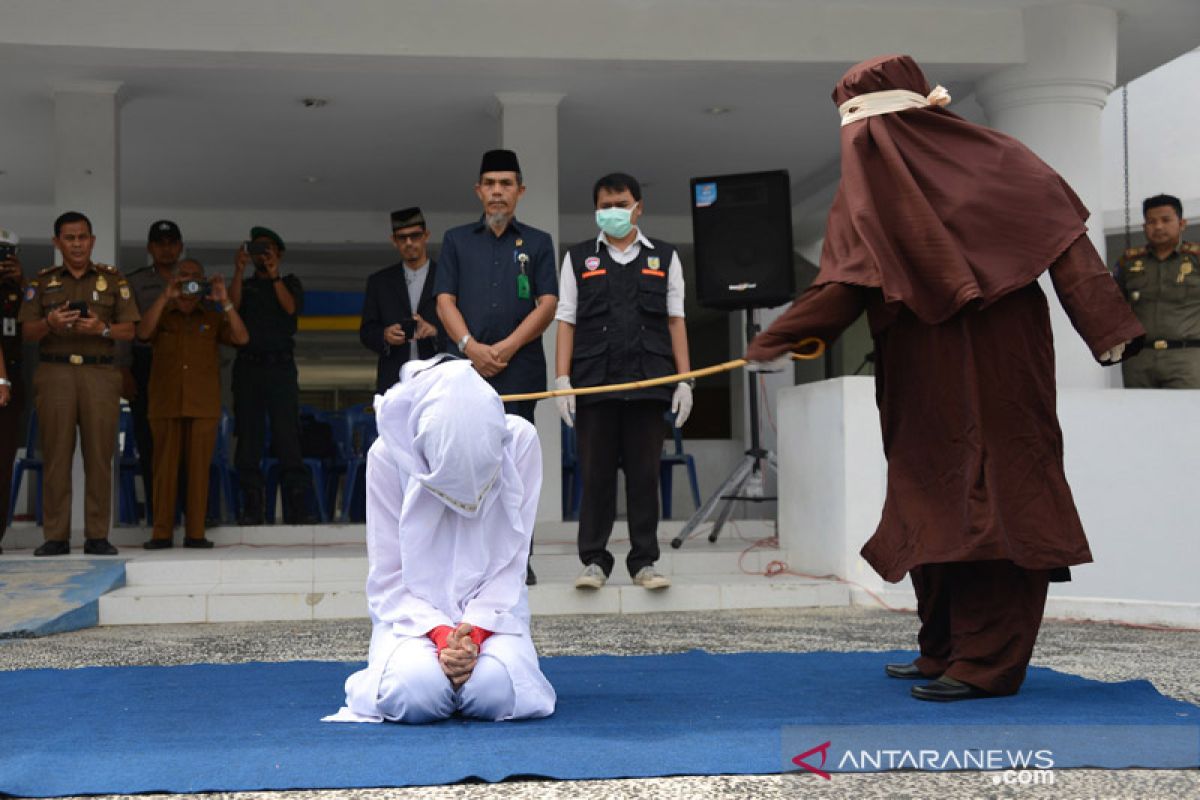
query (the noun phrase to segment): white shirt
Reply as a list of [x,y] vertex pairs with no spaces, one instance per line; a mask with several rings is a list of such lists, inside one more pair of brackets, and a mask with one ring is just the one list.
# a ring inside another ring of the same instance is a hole
[[[556,319],[574,326],[576,322],[578,291],[569,250],[564,258],[559,281],[559,293]],[[667,310],[669,316],[683,318],[685,287],[680,259],[677,251],[673,254],[668,270]],[[620,250],[610,243],[606,235],[601,231],[596,240],[596,251],[602,245],[606,246],[610,257],[619,264],[629,264],[639,256],[642,246],[653,249],[653,245],[638,228],[636,237],[626,250]]]
[[[417,313],[419,302],[429,271],[429,263],[428,258],[421,266],[414,270],[409,268],[405,264],[404,273],[411,311],[415,314]],[[410,354],[408,359],[414,361],[419,359],[416,339],[409,341]]]

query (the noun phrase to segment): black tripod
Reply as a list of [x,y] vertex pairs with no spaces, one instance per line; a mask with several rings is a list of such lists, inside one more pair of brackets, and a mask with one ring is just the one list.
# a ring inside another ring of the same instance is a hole
[[[710,496],[692,516],[671,543],[672,548],[678,549],[692,536],[698,526],[705,522],[717,510],[717,516],[708,538],[709,542],[715,542],[732,512],[734,501],[764,502],[775,501],[776,497],[764,497],[761,492],[764,462],[774,472],[778,470],[775,455],[761,446],[759,430],[758,375],[750,374],[748,395],[750,420],[751,442],[742,459],[714,494]],[[758,332],[759,327],[755,321],[753,309],[746,309],[746,335],[748,344]],[[742,492],[749,481],[751,488],[749,492]]]

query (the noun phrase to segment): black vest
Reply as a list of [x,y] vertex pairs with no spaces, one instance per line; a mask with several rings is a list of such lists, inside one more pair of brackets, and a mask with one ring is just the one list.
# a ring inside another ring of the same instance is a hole
[[[569,251],[578,294],[571,376],[572,386],[581,387],[620,383],[669,375],[675,372],[668,322],[667,303],[668,270],[675,253],[673,245],[652,239],[653,248],[642,246],[638,256],[632,262],[622,265],[611,259],[606,246],[591,239],[575,246]],[[578,397],[580,403],[604,399],[653,399],[670,400],[674,387],[666,386],[637,391]]]

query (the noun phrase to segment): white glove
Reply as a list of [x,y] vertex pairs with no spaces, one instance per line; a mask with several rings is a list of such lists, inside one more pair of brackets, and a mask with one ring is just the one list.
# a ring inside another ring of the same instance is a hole
[[[555,399],[560,416],[568,427],[574,427],[575,412],[576,406],[576,399],[574,395],[556,397]],[[573,388],[571,384],[569,376],[558,376],[555,380],[555,390],[569,389]]]
[[674,423],[675,427],[682,427],[688,418],[693,406],[693,395],[691,386],[686,383],[679,383],[676,387],[672,400],[671,413],[676,414]]
[[746,368],[748,372],[763,373],[776,373],[785,371],[792,361],[790,353],[788,353],[770,361],[757,361],[751,360],[747,362]]
[[1101,363],[1117,363],[1122,359],[1127,343],[1121,343],[1106,351],[1100,355],[1099,359]]

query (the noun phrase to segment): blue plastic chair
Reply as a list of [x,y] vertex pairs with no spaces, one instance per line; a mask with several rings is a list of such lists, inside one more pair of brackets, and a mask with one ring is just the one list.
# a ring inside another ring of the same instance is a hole
[[347,414],[343,411],[322,412],[320,418],[331,426],[336,453],[334,458],[325,460],[325,501],[331,518],[342,518],[337,509],[337,501],[342,482],[346,474],[349,460],[353,453],[353,433],[347,423]]
[[674,425],[674,416],[668,411],[664,416],[667,424],[671,426],[674,442],[674,451],[663,453],[660,459],[660,485],[663,519],[672,518],[672,483],[673,471],[676,466],[686,466],[689,479],[692,497],[696,510],[702,505],[694,457],[684,452],[681,429]]
[[[118,523],[125,525],[138,525],[142,519],[142,512],[137,501],[135,478],[141,475],[141,467],[137,452],[132,411],[128,405],[122,404],[120,409],[119,428],[122,439],[122,446],[118,460]],[[147,486],[142,475],[145,496],[149,498],[152,488]]]
[[226,409],[222,408],[218,424],[216,443],[209,469],[209,492],[207,510],[207,518],[214,521],[231,522],[235,519],[238,506],[236,471],[231,462],[232,450],[233,418]]
[[351,454],[347,461],[342,498],[341,522],[360,521],[365,520],[365,474],[367,455],[371,445],[377,437],[376,419],[373,413],[367,413],[363,406],[346,409],[345,418],[346,434]]
[[577,434],[574,428],[567,426],[564,422],[560,422],[561,430],[562,456],[561,460],[562,474],[562,507],[564,520],[573,520],[578,518],[582,495],[582,478],[577,449]]
[[[265,477],[265,485],[266,507],[265,511],[266,521],[270,524],[274,524],[276,519],[276,502],[279,490],[280,465],[277,457],[269,456],[271,440],[269,425],[264,440],[264,457],[262,461],[262,470]],[[312,490],[310,496],[315,502],[318,517],[321,522],[330,522],[329,512],[326,506],[324,486],[326,482],[324,461],[317,458],[304,458],[303,462],[309,474]]]
[[43,461],[40,454],[39,443],[38,420],[36,411],[31,411],[29,419],[24,455],[16,459],[11,483],[10,506],[8,510],[8,520],[11,525],[23,478],[26,472],[36,473],[35,494],[35,518],[38,525],[43,525]]

